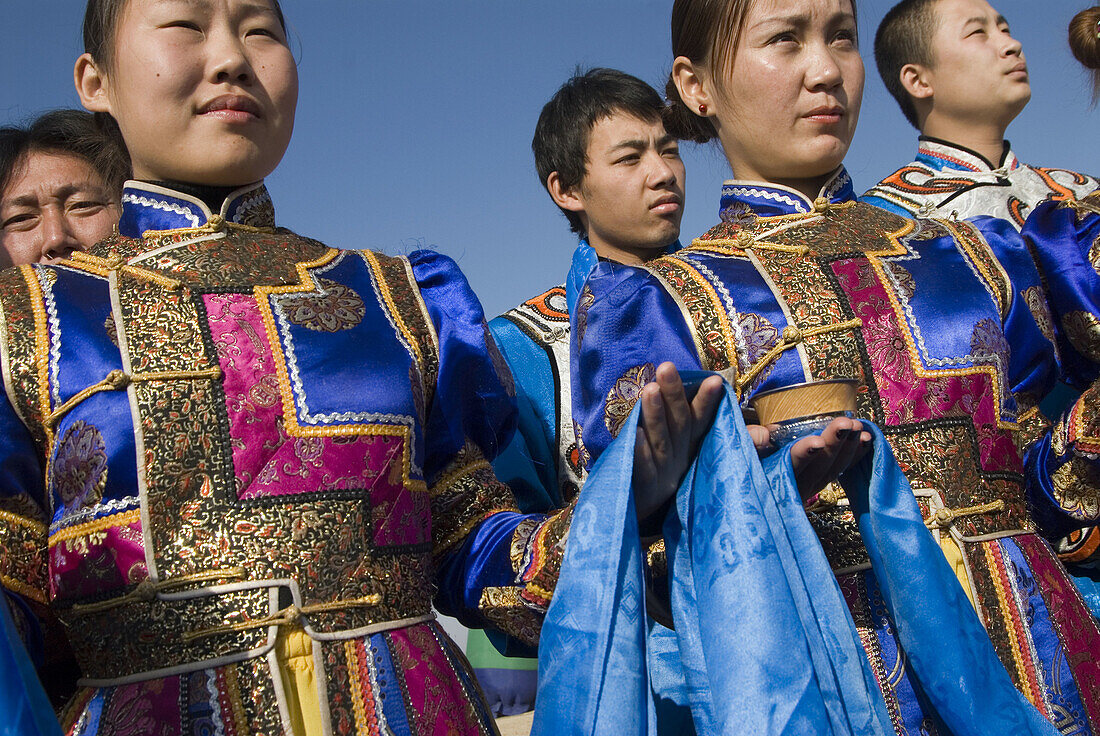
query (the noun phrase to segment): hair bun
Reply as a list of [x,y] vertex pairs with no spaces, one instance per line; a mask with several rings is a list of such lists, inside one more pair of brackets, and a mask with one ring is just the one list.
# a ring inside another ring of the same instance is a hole
[[680,140],[689,140],[699,143],[704,143],[716,138],[716,132],[710,120],[704,117],[697,115],[684,103],[674,82],[670,76],[665,88],[667,102],[662,112],[662,121],[668,134]]
[[1076,13],[1069,26],[1069,42],[1071,50],[1078,61],[1088,69],[1100,70],[1100,5]]

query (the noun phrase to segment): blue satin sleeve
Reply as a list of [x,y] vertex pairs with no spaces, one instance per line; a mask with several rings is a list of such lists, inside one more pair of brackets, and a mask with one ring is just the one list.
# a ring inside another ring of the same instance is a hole
[[481,595],[486,588],[506,588],[516,585],[516,575],[510,556],[511,543],[517,528],[526,519],[541,521],[546,517],[539,515],[526,515],[514,512],[501,512],[493,515],[478,525],[468,536],[462,546],[442,561],[437,579],[439,590],[434,602],[440,612],[456,618],[469,628],[483,628],[487,626],[499,626],[498,622],[487,621],[480,610]]
[[[1100,470],[1100,461],[1076,453],[1066,433],[1068,416],[1095,413],[1096,400],[1090,390],[1081,395],[1061,420],[1051,428],[1041,415],[1028,413],[1052,389],[1058,377],[1072,385],[1086,377],[1082,370],[1084,358],[1059,337],[1059,314],[1054,304],[1066,304],[1066,290],[1076,290],[1079,295],[1089,285],[1082,283],[1072,284],[1041,277],[1036,267],[1041,266],[1033,240],[1026,234],[1017,235],[1009,224],[990,218],[980,218],[974,221],[982,230],[1013,284],[1013,305],[1005,323],[1005,335],[1011,347],[1010,376],[1021,414],[1022,436],[1027,438],[1024,459],[1027,492],[1032,515],[1042,533],[1053,538],[1097,521],[1095,509],[1099,489],[1092,480]],[[1062,271],[1080,280],[1083,271]]]
[[1004,316],[1002,328],[1010,349],[1008,375],[1012,393],[1016,397],[1022,412],[1035,405],[1053,389],[1061,371],[1050,326],[1050,313],[1040,276],[1023,239],[1011,224],[998,218],[982,217],[970,220],[979,229],[1008,278],[1011,290],[1007,312]]
[[885,199],[875,196],[864,195],[859,197],[859,201],[888,211],[908,218],[913,217],[913,212],[905,209]]
[[1021,232],[1041,273],[1048,296],[1064,382],[1084,391],[1054,422],[1041,441],[1033,443],[1027,450],[1025,465],[1030,486],[1043,490],[1041,499],[1034,496],[1034,517],[1045,535],[1054,538],[1100,522],[1100,458],[1100,358],[1100,278],[1093,264],[1093,253],[1100,235],[1100,203],[1095,193],[1080,203],[1044,203],[1035,209]]
[[557,450],[556,383],[547,354],[508,319],[499,317],[489,322],[490,330],[514,377],[517,406],[517,431],[492,464],[497,477],[511,488],[521,511],[548,511],[562,506],[557,475]]
[[1100,355],[1100,278],[1092,261],[1092,252],[1100,237],[1100,210],[1079,212],[1064,203],[1048,202],[1038,206],[1025,223],[1022,233],[1047,286],[1049,304],[1053,315],[1053,325],[1064,370],[1064,381],[1083,391],[1097,378]]
[[678,304],[655,276],[645,269],[601,262],[590,274],[571,314],[571,333],[575,342],[571,357],[573,417],[577,425],[583,460],[589,468],[618,434],[645,384],[653,380],[656,366],[665,361],[672,361],[679,370],[698,370],[702,367],[693,335]]
[[447,256],[431,251],[419,250],[408,255],[413,274],[438,337],[439,353],[438,375],[425,426],[426,450],[424,472],[429,479],[449,463],[452,457],[463,448],[467,440],[476,445],[487,459],[493,460],[510,439],[515,427],[515,401],[511,375],[490,334],[481,305],[455,262]]

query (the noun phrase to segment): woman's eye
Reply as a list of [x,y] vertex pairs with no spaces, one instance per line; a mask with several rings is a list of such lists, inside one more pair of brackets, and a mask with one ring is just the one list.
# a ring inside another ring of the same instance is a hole
[[197,22],[179,19],[167,22],[162,26],[166,28],[177,28],[190,31],[199,32],[201,33],[201,28]]
[[781,33],[774,35],[769,43],[773,44],[788,43],[793,43],[797,42],[797,36],[792,32],[789,31]]
[[856,41],[856,31],[849,29],[840,31],[836,35],[835,40],[841,42],[854,44]]

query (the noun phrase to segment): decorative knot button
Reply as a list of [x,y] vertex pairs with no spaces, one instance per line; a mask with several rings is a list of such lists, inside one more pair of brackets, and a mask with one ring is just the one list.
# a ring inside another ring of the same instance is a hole
[[225,218],[220,215],[212,215],[209,219],[207,224],[214,232],[219,232],[225,229],[226,223]]
[[822,214],[828,213],[831,208],[831,204],[828,198],[823,197],[819,197],[814,200],[813,205],[814,212]]
[[794,326],[787,326],[783,329],[782,338],[786,343],[797,343],[802,341],[803,337],[801,330]]
[[755,244],[755,240],[750,233],[742,231],[735,236],[735,245],[739,248],[745,250],[751,249]]

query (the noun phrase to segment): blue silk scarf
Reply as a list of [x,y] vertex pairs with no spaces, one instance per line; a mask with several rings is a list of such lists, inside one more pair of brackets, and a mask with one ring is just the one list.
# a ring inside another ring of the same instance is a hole
[[[683,682],[698,734],[888,734],[894,732],[844,598],[805,513],[792,475],[788,449],[760,461],[729,388],[716,418],[678,492],[676,511],[665,524],[680,672],[674,657],[648,651],[643,566],[631,482],[638,409],[594,467],[576,507],[559,582],[542,630],[534,735],[562,734],[647,736],[680,732],[657,718],[653,685],[678,678]],[[876,449],[850,473],[845,487],[858,518],[877,575],[912,668],[944,732],[960,736],[983,734],[1056,734],[1052,726],[1013,687],[977,617],[921,518],[916,502],[881,433],[872,426]]]
[[48,700],[13,622],[7,603],[0,592],[0,736],[61,736],[61,730]]

